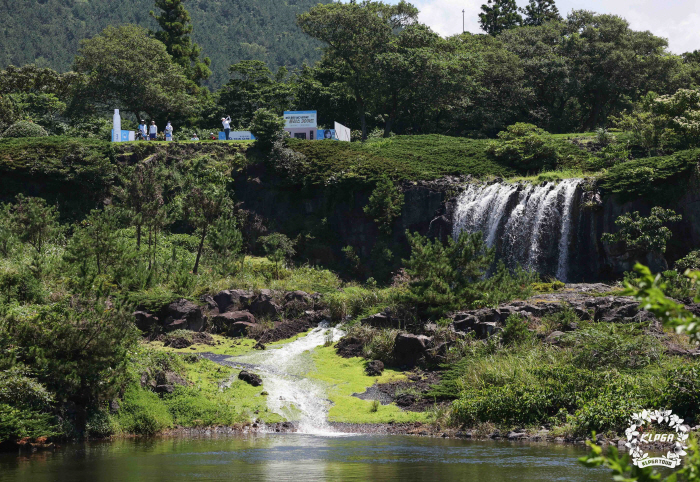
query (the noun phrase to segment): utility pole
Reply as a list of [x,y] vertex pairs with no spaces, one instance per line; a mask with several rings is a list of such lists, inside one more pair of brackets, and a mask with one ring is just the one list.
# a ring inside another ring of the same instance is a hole
[[465,31],[465,11],[464,9],[462,10],[463,16],[463,34]]

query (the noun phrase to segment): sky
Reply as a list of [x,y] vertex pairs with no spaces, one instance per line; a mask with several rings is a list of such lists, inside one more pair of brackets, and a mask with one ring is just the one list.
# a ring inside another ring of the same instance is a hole
[[[634,30],[648,30],[658,36],[668,39],[670,50],[676,54],[700,49],[700,0],[557,0],[556,4],[563,17],[573,10],[583,9],[601,13],[608,13],[618,15],[626,19]],[[465,9],[465,30],[476,33],[480,31],[478,20],[481,6],[486,0],[408,0],[420,10],[420,21],[428,25],[435,31],[445,36],[460,33],[462,28],[462,10]],[[527,4],[527,0],[517,0],[518,5],[522,7]]]

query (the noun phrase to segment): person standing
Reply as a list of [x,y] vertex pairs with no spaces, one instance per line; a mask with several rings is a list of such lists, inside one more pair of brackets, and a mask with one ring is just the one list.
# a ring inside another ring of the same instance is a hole
[[150,126],[149,129],[149,136],[150,140],[156,140],[157,134],[158,132],[157,127],[155,121],[152,121]]
[[231,120],[230,116],[225,117],[227,118],[222,118],[222,123],[225,135],[225,140],[229,141],[230,131],[230,124]]
[[165,140],[168,141],[172,141],[173,139],[172,135],[173,133],[173,128],[170,121],[168,121],[166,126],[165,129]]
[[138,127],[139,132],[142,140],[146,140],[148,137],[148,127],[145,121],[145,120],[142,119]]

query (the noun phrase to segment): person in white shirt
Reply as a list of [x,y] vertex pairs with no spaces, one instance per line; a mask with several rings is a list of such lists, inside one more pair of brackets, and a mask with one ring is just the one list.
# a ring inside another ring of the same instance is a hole
[[229,140],[230,130],[230,124],[231,120],[230,116],[225,117],[227,118],[221,118],[224,130],[225,136],[225,140]]
[[165,140],[167,141],[171,141],[173,140],[172,136],[173,132],[173,128],[169,120],[165,128]]
[[157,127],[155,123],[155,121],[152,121],[150,126],[149,129],[149,136],[150,140],[156,140],[156,137],[158,132]]

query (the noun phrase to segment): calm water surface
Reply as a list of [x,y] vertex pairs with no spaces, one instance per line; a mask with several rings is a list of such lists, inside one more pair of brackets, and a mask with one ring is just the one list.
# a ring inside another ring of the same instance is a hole
[[245,436],[193,439],[189,438],[115,441],[117,442],[66,445],[56,451],[24,456],[13,454],[0,454],[0,481],[80,481],[91,482],[114,481],[207,481],[211,480],[280,481],[350,480],[435,481],[611,481],[607,471],[586,469],[577,464],[577,458],[586,453],[585,448],[539,444],[524,444],[434,439],[403,436],[364,436],[324,437],[294,434],[257,434]]

